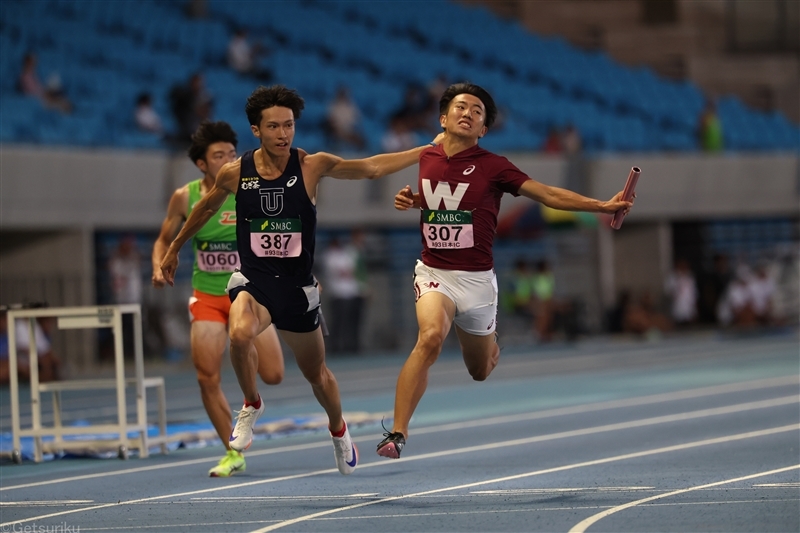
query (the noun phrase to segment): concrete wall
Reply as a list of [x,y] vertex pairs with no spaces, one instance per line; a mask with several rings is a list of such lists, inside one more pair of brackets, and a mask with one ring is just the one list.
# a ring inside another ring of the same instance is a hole
[[[94,231],[111,229],[158,230],[170,194],[176,188],[199,174],[187,157],[158,152],[133,152],[48,149],[3,145],[0,152],[0,303],[46,299],[52,305],[94,305]],[[599,227],[596,248],[591,257],[575,258],[560,273],[571,287],[572,279],[584,281],[588,291],[595,292],[586,299],[593,312],[611,304],[619,288],[658,292],[672,257],[669,223],[676,220],[724,217],[798,215],[798,158],[796,154],[706,156],[701,154],[679,155],[622,154],[594,159],[587,165],[589,194],[605,200],[621,189],[632,165],[642,169],[636,206],[619,232]],[[415,187],[417,168],[413,167],[378,181],[341,181],[328,178],[321,183],[318,202],[320,227],[416,227],[419,217],[392,209],[393,195],[407,183]],[[527,154],[508,154],[509,159],[533,178],[547,184],[563,186],[566,166],[562,158]],[[365,339],[368,343],[401,345],[414,339],[388,339],[385,324],[393,323],[378,312],[365,321]],[[70,360],[88,364],[93,357],[89,336],[71,340],[61,353],[70,353]],[[501,213],[530,200],[506,196]],[[393,279],[381,279],[383,289],[395,289]],[[406,317],[410,328],[414,317]]]

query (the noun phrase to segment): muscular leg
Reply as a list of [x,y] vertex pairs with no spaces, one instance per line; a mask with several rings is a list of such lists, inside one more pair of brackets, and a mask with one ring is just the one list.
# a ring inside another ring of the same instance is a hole
[[404,365],[397,380],[394,414],[393,432],[399,432],[408,438],[408,426],[410,419],[427,387],[429,369],[437,360],[455,315],[455,303],[443,294],[436,292],[428,292],[419,299],[416,305],[416,311],[419,328],[418,341]]
[[282,350],[275,326],[271,325],[255,338],[253,345],[253,349],[257,351],[258,373],[263,381],[269,385],[276,385],[282,382],[284,374],[284,362]]
[[229,326],[231,361],[246,402],[251,403],[257,402],[259,398],[256,377],[258,370],[259,357],[257,351],[252,349],[255,338],[271,324],[271,317],[268,311],[253,298],[249,293],[241,291],[237,295],[231,306],[229,317]]
[[228,438],[232,429],[232,417],[230,407],[220,385],[221,378],[220,374],[224,349],[228,339],[227,326],[221,322],[209,321],[194,321],[191,325],[191,355],[196,371],[202,399],[206,411],[217,433],[225,446],[229,449]]
[[321,329],[319,328],[312,332],[306,333],[297,333],[285,331],[281,331],[281,335],[294,353],[298,366],[306,379],[311,384],[314,395],[327,414],[331,432],[336,433],[342,430],[343,424],[341,403],[338,385],[334,375],[326,366],[324,343]]
[[456,330],[461,346],[464,361],[469,373],[475,381],[485,381],[496,366],[499,360],[500,351],[499,347],[496,343],[494,334],[479,336],[465,332],[456,325]]

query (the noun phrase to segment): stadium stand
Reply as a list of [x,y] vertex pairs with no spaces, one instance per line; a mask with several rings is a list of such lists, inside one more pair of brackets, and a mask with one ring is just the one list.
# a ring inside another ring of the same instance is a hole
[[[505,111],[504,127],[485,140],[486,148],[497,151],[539,150],[550,128],[574,125],[581,133],[587,152],[690,151],[698,149],[696,129],[706,98],[697,85],[660,78],[652,69],[624,67],[604,53],[582,51],[560,38],[537,36],[481,7],[467,7],[445,0],[415,3],[413,11],[401,2],[313,1],[253,4],[224,0],[208,0],[208,19],[188,18],[185,0],[153,2],[99,2],[83,0],[3,1],[0,22],[0,47],[3,59],[0,74],[0,142],[155,149],[165,147],[159,138],[137,131],[131,117],[136,96],[143,91],[153,94],[155,107],[169,131],[175,129],[167,97],[170,87],[201,71],[215,102],[214,118],[232,122],[243,140],[251,137],[243,112],[244,100],[259,81],[235,75],[225,64],[225,50],[234,28],[245,27],[273,51],[265,60],[277,81],[298,89],[308,102],[296,143],[311,151],[325,149],[325,137],[317,126],[324,118],[326,106],[339,84],[348,85],[365,118],[363,126],[369,152],[377,152],[391,112],[399,106],[408,83],[426,85],[442,72],[451,80],[468,79],[489,89]],[[800,147],[800,129],[780,113],[755,112],[734,97],[722,97],[716,106],[725,131],[725,149],[765,151],[796,150]],[[38,54],[40,74],[58,73],[75,108],[70,115],[44,110],[36,100],[19,95],[14,88],[24,54],[30,50]],[[463,39],[463,28],[482,28],[482,39]]]

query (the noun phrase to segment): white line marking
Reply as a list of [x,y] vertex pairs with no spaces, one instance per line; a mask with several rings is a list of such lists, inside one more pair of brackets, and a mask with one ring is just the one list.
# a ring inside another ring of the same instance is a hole
[[10,501],[0,502],[0,507],[9,506],[47,506],[70,505],[77,505],[94,503],[94,500],[45,500],[41,501],[16,501],[8,502]]
[[702,446],[725,443],[739,440],[764,436],[784,432],[800,430],[800,423],[791,425],[711,439],[709,439],[627,454],[536,471],[455,486],[445,487],[422,492],[361,503],[319,512],[280,522],[250,533],[264,533],[324,516],[376,504],[416,497],[425,495],[469,488],[489,484],[500,483],[529,477],[608,463],[687,449]]
[[592,516],[580,522],[568,531],[570,533],[584,533],[588,527],[606,517],[626,509],[634,507],[644,503],[685,493],[751,479],[780,473],[795,469],[800,469],[800,464],[796,465],[749,475],[717,482],[702,485],[673,491],[666,493],[634,501],[623,505],[617,506]]
[[[783,377],[762,379],[647,396],[572,406],[528,413],[490,418],[414,429],[414,434],[419,435],[459,429],[465,429],[505,423],[512,423],[558,416],[594,412],[602,410],[636,406],[737,392],[782,386],[798,383],[800,376]],[[51,480],[0,487],[0,492],[75,481],[108,477],[187,466],[202,464],[216,463],[218,458],[203,458],[120,470],[60,478]],[[327,439],[322,442],[294,445],[251,452],[247,452],[247,458],[251,457],[330,446],[330,441]],[[353,439],[358,442],[376,438],[373,434]]]
[[787,483],[776,483],[758,484],[754,484],[753,487],[764,488],[800,488],[800,483],[796,482],[789,482]]
[[473,491],[469,494],[488,495],[504,495],[527,494],[569,493],[570,492],[620,492],[645,491],[654,490],[656,487],[589,487],[581,488],[549,488],[527,489],[511,489],[495,490]]
[[[788,396],[782,398],[760,401],[673,415],[669,415],[570,431],[467,447],[423,454],[404,459],[404,461],[415,461],[444,456],[452,457],[453,455],[548,441],[558,439],[647,426],[658,424],[680,421],[783,405],[798,402],[798,396]],[[61,515],[110,507],[115,505],[134,504],[144,502],[202,494],[297,479],[338,472],[336,468],[332,468],[262,480],[241,483],[145,498],[101,505],[8,522],[0,524],[0,528],[9,525],[50,518]],[[392,465],[391,461],[380,460],[369,464],[359,465],[359,469]]]

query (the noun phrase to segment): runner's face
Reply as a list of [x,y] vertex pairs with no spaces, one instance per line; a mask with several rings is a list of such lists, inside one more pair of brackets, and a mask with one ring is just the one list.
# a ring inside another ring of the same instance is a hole
[[251,126],[254,135],[260,139],[261,147],[269,153],[278,156],[288,155],[295,133],[295,121],[293,112],[290,108],[274,106],[261,111],[261,122],[259,126]]
[[441,115],[440,120],[443,127],[449,135],[476,140],[484,135],[488,129],[485,126],[485,107],[479,98],[469,94],[460,94],[453,98],[450,104],[446,115]]
[[234,145],[228,142],[217,142],[212,144],[207,148],[205,161],[207,169],[203,171],[215,178],[222,167],[227,163],[235,161],[237,156],[236,149]]

